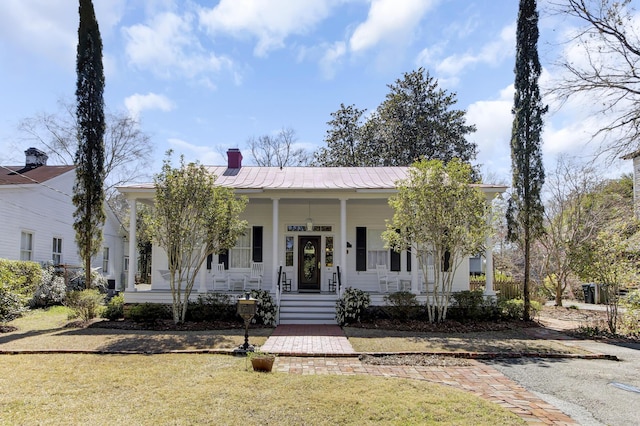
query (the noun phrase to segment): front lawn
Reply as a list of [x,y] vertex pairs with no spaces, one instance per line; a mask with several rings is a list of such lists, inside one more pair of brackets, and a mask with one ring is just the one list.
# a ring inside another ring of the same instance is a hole
[[247,369],[246,360],[226,355],[183,354],[155,355],[72,355],[51,354],[47,355],[0,355],[0,418],[2,424],[221,424],[236,425],[271,424],[276,425],[449,424],[506,425],[525,424],[523,420],[497,405],[456,389],[423,381],[368,376],[302,375],[279,373],[256,373]]

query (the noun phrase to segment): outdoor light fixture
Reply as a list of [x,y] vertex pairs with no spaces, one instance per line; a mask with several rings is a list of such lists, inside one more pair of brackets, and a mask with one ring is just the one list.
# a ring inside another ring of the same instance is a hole
[[248,341],[248,328],[251,320],[254,316],[256,312],[256,299],[252,298],[248,292],[244,296],[240,296],[237,303],[237,313],[244,319],[245,323],[245,339],[244,344],[235,349],[234,353],[246,355],[247,352],[253,352],[254,348],[252,344],[251,346]]

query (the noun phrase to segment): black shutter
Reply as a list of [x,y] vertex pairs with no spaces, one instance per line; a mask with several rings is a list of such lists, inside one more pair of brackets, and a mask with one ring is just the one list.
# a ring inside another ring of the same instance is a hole
[[445,251],[442,261],[442,271],[445,272],[450,272],[450,258],[451,254],[449,250]]
[[406,268],[407,272],[410,272],[411,270],[411,260],[412,256],[411,252],[411,248],[408,248],[406,252],[407,263]]
[[390,249],[390,270],[393,271],[400,271],[401,269],[401,253],[392,249],[391,251]]
[[[401,253],[392,249],[390,251],[390,270],[393,271],[401,271]],[[397,229],[396,230],[396,231],[399,235],[400,231],[401,230]]]
[[356,227],[356,271],[366,271],[367,267],[367,241],[366,243],[367,236],[366,227]]
[[263,262],[263,226],[253,226],[253,237],[252,256],[253,262]]
[[224,264],[224,269],[227,270],[229,269],[229,262],[228,255],[228,251],[224,251],[224,252],[219,253],[218,258],[219,264]]
[[211,270],[212,269],[212,265],[213,255],[211,254],[210,253],[207,257],[206,264],[206,268],[207,270]]

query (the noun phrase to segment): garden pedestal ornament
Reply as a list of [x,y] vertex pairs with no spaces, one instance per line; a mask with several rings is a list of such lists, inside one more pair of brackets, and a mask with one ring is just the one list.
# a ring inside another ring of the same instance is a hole
[[244,343],[234,350],[234,353],[241,355],[245,355],[249,352],[254,352],[254,346],[249,344],[248,339],[248,330],[250,322],[256,312],[256,299],[252,298],[249,293],[245,293],[245,295],[239,297],[237,304],[237,312],[243,319],[245,323],[245,339]]

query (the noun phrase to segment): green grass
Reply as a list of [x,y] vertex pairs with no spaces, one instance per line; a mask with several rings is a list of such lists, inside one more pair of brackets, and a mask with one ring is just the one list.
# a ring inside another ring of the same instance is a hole
[[499,406],[453,388],[422,381],[368,376],[300,375],[280,373],[256,373],[247,369],[246,359],[224,355],[4,355],[0,356],[0,424],[170,424],[174,425],[199,424],[355,425],[370,424],[461,424],[492,425],[524,424],[523,420]]

